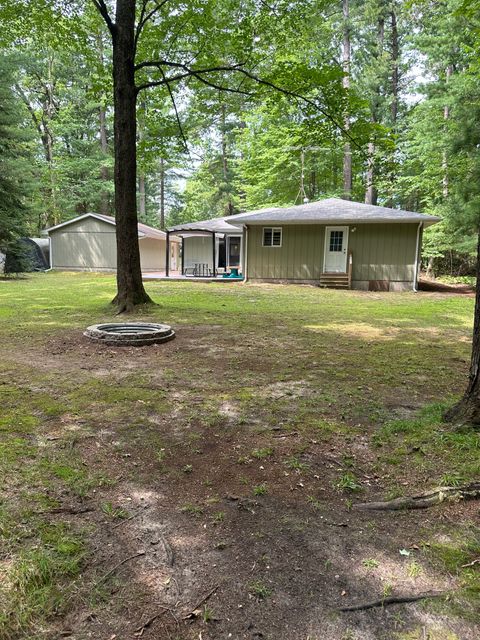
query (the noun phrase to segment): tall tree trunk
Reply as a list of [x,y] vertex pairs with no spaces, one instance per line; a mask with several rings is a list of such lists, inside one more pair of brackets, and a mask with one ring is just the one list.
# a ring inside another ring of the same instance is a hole
[[[449,194],[449,181],[448,162],[448,158],[447,151],[445,148],[442,155],[442,171],[443,169],[442,188],[443,196],[446,200]],[[448,65],[446,69],[445,79],[446,89],[450,80],[453,70],[452,65]],[[444,117],[445,123],[449,120],[450,112],[449,105],[445,103],[444,110]]]
[[55,111],[54,92],[55,85],[54,76],[54,59],[53,54],[49,54],[48,59],[47,76],[47,80],[44,86],[45,92],[45,97],[42,120],[43,124],[43,131],[42,142],[48,167],[49,184],[50,206],[50,210],[47,214],[46,222],[49,226],[58,224],[59,220],[59,214],[56,195],[56,183],[53,147],[54,149],[54,141],[51,126]]
[[390,197],[387,206],[394,206],[394,198],[396,179],[397,178],[395,166],[396,158],[396,140],[399,103],[399,82],[400,78],[399,71],[399,65],[400,45],[396,9],[394,1],[393,9],[390,13],[391,27],[391,41],[390,39],[391,48],[391,129],[394,136],[393,142],[392,159],[392,168],[389,179],[390,187]]
[[426,272],[426,278],[429,279],[435,279],[435,268],[434,270],[435,264],[435,258],[431,255],[428,260]]
[[[347,94],[350,87],[350,73],[351,51],[350,33],[349,10],[349,0],[343,0],[343,56],[342,54],[344,76],[343,79],[343,86]],[[343,197],[350,200],[352,196],[352,186],[353,182],[352,171],[352,156],[350,143],[346,142],[344,146],[343,167]],[[348,110],[344,118],[344,129],[348,132],[350,125],[350,120]]]
[[[106,159],[108,156],[108,142],[106,124],[106,111],[104,101],[105,96],[102,91],[100,98],[101,102],[99,108],[99,129],[100,147],[102,155]],[[100,212],[105,215],[110,215],[110,208],[109,195],[107,189],[102,189],[100,197]],[[102,67],[104,63],[103,48],[103,38],[102,33],[99,33],[97,40]],[[100,169],[100,177],[105,183],[109,181],[109,171],[107,165],[103,164]]]
[[391,87],[392,93],[391,110],[392,128],[395,134],[398,116],[399,98],[399,40],[397,20],[397,16],[394,9],[391,13],[391,45],[392,67]]
[[162,157],[160,160],[160,221],[159,219],[160,225],[160,229],[165,230],[165,163]]
[[113,51],[114,115],[115,168],[114,176],[117,259],[117,294],[114,300],[120,312],[133,310],[135,305],[151,302],[143,286],[140,262],[136,193],[136,91],[134,75],[134,54],[135,0],[116,0],[116,22],[112,31]]
[[471,360],[468,387],[462,399],[445,414],[444,418],[449,422],[464,425],[473,425],[476,429],[480,429],[480,230],[479,228],[477,247],[476,288],[476,294],[472,348]]
[[368,143],[367,173],[366,177],[367,185],[366,183],[365,200],[366,204],[377,205],[377,190],[375,184],[375,155],[376,149],[374,140]]
[[[377,190],[375,184],[376,173],[375,160],[376,147],[375,142],[375,137],[368,144],[367,174],[366,181],[365,204],[377,205]],[[378,77],[372,101],[371,110],[371,121],[374,126],[380,120],[379,107],[381,88],[381,79]],[[376,62],[379,63],[383,55],[384,43],[385,23],[383,15],[380,12],[377,25],[377,51]]]
[[[40,138],[43,149],[44,156],[46,160],[50,186],[44,190],[46,201],[52,203],[55,199],[54,183],[52,179],[53,177],[53,138],[48,124],[46,120],[45,105],[45,101],[42,106],[43,114],[41,117],[38,116],[34,107],[31,103],[27,95],[19,84],[15,84],[15,88],[28,110]],[[42,230],[45,226],[50,226],[55,223],[51,220],[49,212],[48,209],[39,214],[38,221],[38,233],[40,234]]]
[[225,214],[228,216],[234,214],[232,199],[231,199],[229,178],[228,169],[227,150],[226,127],[226,109],[224,104],[222,102],[221,111],[221,140],[222,162],[222,166],[224,182],[228,190],[227,195],[227,201],[225,209]]
[[[99,108],[99,122],[100,144],[102,155],[106,158],[108,155],[108,142],[106,128],[106,112],[103,103]],[[110,205],[108,192],[103,188],[100,197],[100,212],[105,215],[110,215]],[[110,176],[108,168],[105,164],[102,164],[100,171],[100,176],[103,182],[108,182]]]

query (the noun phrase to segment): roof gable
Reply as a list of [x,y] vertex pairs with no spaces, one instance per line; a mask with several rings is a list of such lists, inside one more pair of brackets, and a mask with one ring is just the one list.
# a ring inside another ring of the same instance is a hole
[[[107,215],[94,213],[90,212],[76,217],[64,222],[46,229],[47,233],[49,233],[56,230],[78,222],[87,218],[93,218],[114,226],[116,226],[115,218]],[[157,239],[163,239],[166,237],[166,233],[162,231],[139,222],[138,225],[139,238],[147,237]]]

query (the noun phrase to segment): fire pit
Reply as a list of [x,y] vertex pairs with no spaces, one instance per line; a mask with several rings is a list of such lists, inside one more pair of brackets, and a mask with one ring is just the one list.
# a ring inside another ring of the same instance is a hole
[[94,341],[108,345],[121,346],[143,346],[165,342],[175,338],[175,332],[169,325],[152,323],[133,322],[131,323],[120,323],[100,324],[89,326],[84,333],[85,336]]

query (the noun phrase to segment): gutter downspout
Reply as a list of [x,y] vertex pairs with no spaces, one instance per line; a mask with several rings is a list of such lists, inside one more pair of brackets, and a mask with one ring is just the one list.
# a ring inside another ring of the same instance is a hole
[[49,272],[49,271],[53,270],[53,262],[52,243],[52,239],[50,235],[49,236],[49,261],[50,265],[48,269],[45,270],[45,272]]
[[244,274],[244,278],[243,283],[244,285],[247,281],[248,277],[247,265],[248,267],[248,226],[244,224],[243,230],[244,228],[244,270],[243,268]]
[[423,222],[420,222],[417,229],[416,244],[416,250],[415,259],[414,272],[413,291],[418,293],[418,277],[419,261],[420,239],[420,232],[423,227]]

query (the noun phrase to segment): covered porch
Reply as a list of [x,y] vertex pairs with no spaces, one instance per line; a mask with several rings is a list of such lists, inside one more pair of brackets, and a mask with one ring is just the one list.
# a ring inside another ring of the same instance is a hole
[[[228,280],[242,280],[244,258],[243,235],[242,229],[227,222],[225,217],[211,220],[178,225],[167,230],[166,240],[167,244],[165,274],[164,278],[175,279]],[[172,236],[181,238],[181,253],[180,264],[176,273],[172,273],[172,267],[169,247]]]

